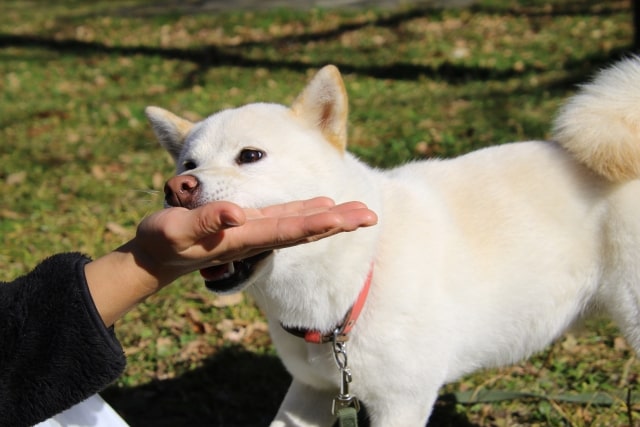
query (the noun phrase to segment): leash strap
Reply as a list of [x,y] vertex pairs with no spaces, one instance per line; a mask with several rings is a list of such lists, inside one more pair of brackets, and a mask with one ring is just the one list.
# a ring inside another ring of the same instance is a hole
[[357,412],[356,408],[352,407],[342,407],[337,412],[339,424],[339,427],[357,427]]

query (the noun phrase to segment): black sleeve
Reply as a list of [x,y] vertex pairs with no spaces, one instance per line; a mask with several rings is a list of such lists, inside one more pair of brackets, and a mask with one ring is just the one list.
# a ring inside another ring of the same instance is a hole
[[0,283],[0,424],[10,426],[28,426],[44,420],[72,406],[104,388],[118,377],[124,369],[126,363],[123,351],[113,332],[113,328],[105,328],[89,293],[83,268],[90,260],[80,254],[69,253],[54,256],[45,260],[30,273],[10,283]]

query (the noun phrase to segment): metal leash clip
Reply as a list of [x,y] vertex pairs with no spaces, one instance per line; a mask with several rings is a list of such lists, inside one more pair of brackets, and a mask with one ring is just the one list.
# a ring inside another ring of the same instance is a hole
[[357,398],[349,394],[349,385],[352,381],[352,376],[350,370],[347,365],[348,360],[347,355],[346,342],[338,340],[338,330],[337,328],[333,335],[332,342],[335,362],[341,375],[340,391],[337,396],[333,399],[332,408],[332,415],[338,415],[341,410],[345,408],[354,408],[356,412],[360,410],[360,404]]

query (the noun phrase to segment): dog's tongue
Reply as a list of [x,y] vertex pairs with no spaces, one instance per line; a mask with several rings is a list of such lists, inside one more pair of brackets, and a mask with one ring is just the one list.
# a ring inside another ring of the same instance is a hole
[[205,268],[199,271],[201,275],[205,280],[209,281],[213,281],[218,280],[226,276],[233,274],[234,270],[233,262],[227,264]]

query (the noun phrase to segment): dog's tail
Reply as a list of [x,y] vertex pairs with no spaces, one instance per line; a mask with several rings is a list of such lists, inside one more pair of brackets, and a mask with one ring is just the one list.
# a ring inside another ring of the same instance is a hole
[[575,158],[597,173],[614,182],[621,182],[640,177],[640,58],[635,56],[624,60],[600,72],[591,83],[583,85],[578,93],[569,100],[560,111],[555,121],[553,131],[553,139],[575,156]]

